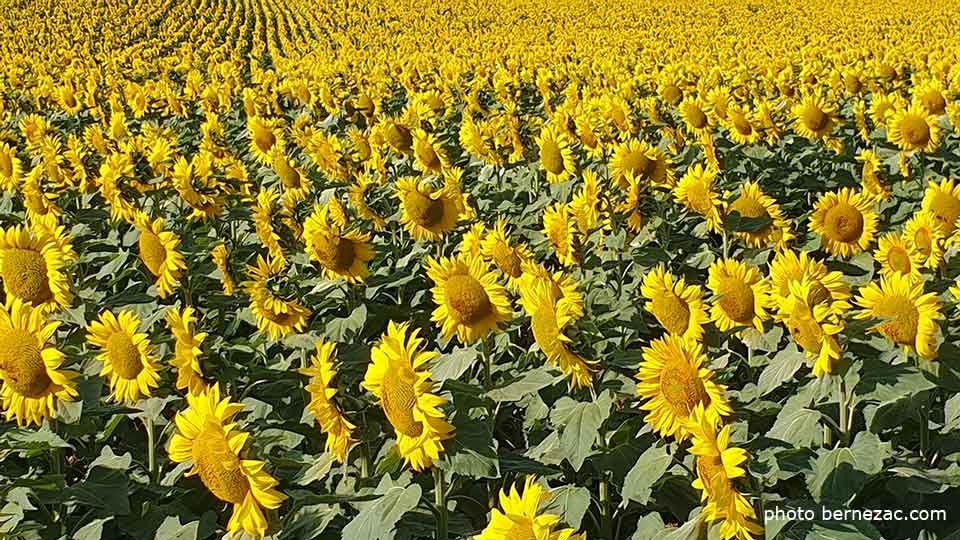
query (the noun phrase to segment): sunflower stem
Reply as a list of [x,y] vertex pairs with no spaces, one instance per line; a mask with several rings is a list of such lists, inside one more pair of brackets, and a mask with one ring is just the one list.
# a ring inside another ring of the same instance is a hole
[[601,516],[603,536],[609,538],[612,531],[612,527],[610,509],[611,509],[609,487],[609,482],[606,474],[603,474],[599,484],[599,494],[601,502]]
[[844,386],[842,377],[837,377],[838,401],[839,425],[841,442],[846,443],[849,428],[847,424],[847,420],[848,418],[846,412],[847,404],[847,400],[845,399]]
[[485,336],[480,343],[480,350],[483,373],[483,380],[484,388],[488,391],[492,389],[492,374],[491,358],[488,352],[487,340]]
[[153,418],[145,417],[143,419],[147,436],[148,464],[149,476],[151,483],[157,481],[157,470],[156,449],[155,432]]
[[436,540],[448,540],[448,520],[446,500],[447,496],[443,469],[438,468],[434,468],[434,483],[435,505],[437,510],[436,523]]

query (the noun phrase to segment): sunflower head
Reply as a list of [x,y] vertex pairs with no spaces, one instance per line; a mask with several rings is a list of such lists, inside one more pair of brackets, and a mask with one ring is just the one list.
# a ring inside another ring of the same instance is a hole
[[17,298],[46,313],[59,309],[69,307],[73,297],[65,269],[66,262],[64,254],[55,240],[41,230],[38,232],[25,227],[15,226],[0,231],[0,276],[3,282],[4,290],[8,298]]
[[465,208],[463,197],[458,188],[447,186],[438,190],[433,190],[426,181],[413,178],[401,178],[396,185],[396,196],[400,201],[402,209],[401,221],[407,231],[417,239],[423,241],[436,241],[453,230]]
[[703,334],[703,326],[708,320],[706,309],[702,299],[702,291],[698,285],[687,285],[682,277],[678,279],[667,271],[662,266],[658,266],[645,276],[640,291],[648,301],[645,307],[669,333],[699,342]]
[[856,192],[847,187],[837,192],[829,192],[820,198],[811,217],[810,228],[821,235],[825,249],[833,254],[844,258],[848,258],[868,248],[872,242],[876,232],[879,218],[873,207],[871,199],[862,192]]
[[860,290],[860,296],[854,300],[863,309],[854,316],[858,319],[875,319],[883,321],[873,327],[873,331],[882,335],[892,342],[908,351],[914,351],[923,358],[932,359],[937,356],[937,334],[939,330],[938,320],[942,317],[936,293],[923,293],[923,282],[916,282],[905,276],[894,274],[882,278],[879,284],[875,282],[869,284]]
[[767,310],[769,303],[769,284],[767,280],[760,277],[759,270],[754,266],[734,260],[722,260],[712,264],[709,270],[707,286],[715,296],[711,311],[711,318],[720,330],[728,331],[741,327],[752,327],[759,331],[763,331],[763,321],[768,318]]
[[475,536],[475,540],[584,540],[584,535],[578,534],[572,529],[560,527],[562,516],[545,512],[544,507],[552,498],[553,494],[539,483],[535,477],[527,476],[524,481],[522,493],[515,485],[502,491],[499,496],[500,508],[492,509],[490,521],[481,533]]
[[434,281],[433,298],[438,307],[433,313],[432,320],[440,325],[444,336],[449,339],[455,334],[463,344],[469,344],[487,336],[498,329],[499,324],[513,318],[512,308],[504,287],[497,282],[497,274],[489,270],[481,257],[462,256],[458,258],[442,258],[438,260],[431,257],[427,261],[429,277]]
[[888,140],[905,151],[920,151],[932,154],[939,147],[942,129],[939,124],[937,117],[931,114],[920,104],[915,103],[911,106],[895,112],[889,122]]
[[140,332],[141,320],[132,310],[122,310],[118,316],[110,311],[103,311],[98,319],[89,325],[87,340],[89,344],[100,349],[98,358],[102,363],[101,375],[107,377],[116,400],[131,404],[142,397],[150,397],[151,388],[157,387],[159,383],[159,372],[162,368],[157,359],[147,334]]

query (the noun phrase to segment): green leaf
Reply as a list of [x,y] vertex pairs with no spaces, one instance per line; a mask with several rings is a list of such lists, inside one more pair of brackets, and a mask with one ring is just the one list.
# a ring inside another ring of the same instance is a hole
[[130,508],[128,496],[128,480],[125,472],[99,466],[90,469],[86,479],[74,485],[67,487],[64,491],[65,498],[96,508],[107,510],[114,514],[125,515],[130,513]]
[[804,540],[883,540],[883,537],[876,527],[869,522],[861,521],[818,521],[813,524]]
[[700,540],[705,533],[704,520],[704,515],[701,513],[680,527],[667,534],[662,536],[662,540]]
[[362,328],[367,319],[367,308],[365,304],[361,304],[354,309],[348,317],[342,318],[334,318],[327,322],[325,329],[326,336],[335,341],[340,342],[344,342],[348,341],[354,336],[359,335]]
[[200,521],[194,521],[181,525],[179,519],[175,516],[170,516],[165,518],[157,530],[154,539],[157,540],[196,540],[200,524]]
[[623,498],[621,506],[625,507],[632,499],[645,506],[649,501],[653,486],[663,475],[669,467],[672,457],[666,446],[650,446],[639,458],[634,466],[627,474],[624,483],[622,494]]
[[419,485],[414,484],[405,488],[395,487],[391,488],[380,498],[373,502],[365,504],[357,516],[346,525],[342,532],[342,540],[390,540],[394,537],[396,524],[405,513],[415,508],[420,500],[422,491]]
[[472,348],[458,348],[450,353],[441,355],[438,360],[434,363],[431,369],[433,380],[439,382],[449,379],[457,379],[475,363],[478,357],[477,351]]
[[944,413],[945,421],[941,432],[946,433],[957,430],[960,430],[960,395],[956,395],[946,401],[944,408]]
[[768,433],[769,438],[781,440],[795,445],[799,447],[806,447],[813,446],[822,440],[822,430],[820,424],[821,412],[805,408],[790,409],[785,407],[777,417],[772,427]]
[[736,232],[757,232],[767,227],[772,224],[772,220],[769,216],[753,217],[742,216],[738,211],[734,210],[726,214],[724,224],[727,229]]
[[105,446],[101,451],[101,455],[91,462],[90,467],[102,466],[109,469],[113,469],[125,471],[128,470],[133,460],[132,455],[128,452],[120,456],[115,455],[110,446]]
[[609,414],[610,401],[604,400],[602,397],[593,402],[578,402],[571,413],[567,417],[560,439],[560,450],[563,457],[567,459],[575,470],[579,471],[586,458],[590,455],[600,427]]
[[799,350],[795,344],[791,342],[786,348],[776,354],[765,369],[760,374],[757,385],[760,396],[764,396],[780,387],[781,384],[792,379],[794,375],[803,365],[805,360],[804,353]]
[[521,378],[501,387],[493,389],[487,392],[486,396],[497,402],[511,402],[520,400],[529,394],[536,392],[556,382],[559,378],[549,372],[544,368],[539,368],[527,372]]
[[586,488],[572,485],[567,485],[553,490],[553,497],[547,507],[552,510],[554,514],[562,516],[565,522],[571,527],[575,529],[580,529],[582,520],[586,512],[590,505],[591,499],[590,491]]
[[108,518],[97,519],[84,525],[84,526],[77,530],[73,537],[74,540],[100,540],[102,537],[103,528],[104,524],[114,518],[112,517],[106,517]]
[[639,520],[638,519],[637,528],[630,540],[657,540],[661,538],[666,528],[662,518],[657,512],[651,512]]
[[860,431],[850,448],[836,448],[823,452],[816,461],[813,476],[808,478],[807,485],[812,496],[818,502],[829,502],[846,505],[872,477],[882,471],[884,459],[890,455],[890,443],[883,443],[875,434]]
[[468,417],[466,414],[460,413],[453,418],[453,423],[456,428],[456,437],[445,446],[445,452],[439,466],[443,469],[464,476],[475,478],[498,478],[500,474],[499,463],[495,441],[486,422]]

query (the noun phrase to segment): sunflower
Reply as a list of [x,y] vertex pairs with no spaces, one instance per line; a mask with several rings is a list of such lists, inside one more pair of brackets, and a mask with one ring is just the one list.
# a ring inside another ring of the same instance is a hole
[[414,330],[408,334],[409,323],[397,324],[391,321],[386,332],[371,352],[371,362],[368,367],[362,385],[376,396],[397,437],[397,447],[402,458],[416,471],[422,471],[430,467],[443,451],[443,442],[454,437],[454,427],[448,422],[441,408],[448,400],[433,393],[434,386],[428,366],[439,354],[421,350],[424,340],[418,337],[419,330]]
[[473,224],[468,231],[463,234],[458,250],[458,254],[474,257],[478,257],[482,256],[482,242],[487,230],[485,224],[481,222]]
[[535,139],[540,150],[540,167],[545,170],[548,182],[552,184],[562,182],[570,178],[575,174],[577,166],[571,147],[571,141],[569,136],[566,132],[555,125],[551,124],[543,127]]
[[538,483],[535,477],[527,476],[524,481],[522,494],[517,490],[517,486],[501,491],[499,498],[501,509],[492,508],[490,521],[481,533],[475,536],[474,540],[518,540],[522,539],[543,540],[586,540],[585,535],[568,528],[558,528],[562,518],[561,516],[545,512],[543,506],[553,498],[553,494]]
[[821,300],[820,284],[808,277],[798,281],[790,281],[790,294],[784,301],[778,304],[778,312],[774,317],[786,326],[794,340],[802,349],[809,358],[814,359],[813,374],[818,377],[834,372],[836,363],[840,360],[842,352],[836,336],[842,333],[845,328],[845,324],[841,315],[851,307],[847,301],[832,302]]
[[829,192],[820,198],[810,219],[810,228],[821,236],[824,248],[830,253],[843,258],[849,258],[869,247],[877,230],[879,218],[873,207],[872,199],[861,192],[856,192],[849,188],[844,188],[837,192]]
[[162,368],[157,359],[147,334],[140,332],[141,320],[132,310],[122,310],[118,317],[109,311],[102,312],[97,320],[92,322],[88,328],[87,343],[102,349],[97,358],[104,364],[99,375],[109,377],[110,384],[115,400],[130,404],[135,402],[142,397],[151,397],[151,388],[156,388],[159,383],[159,372]]
[[281,131],[276,120],[269,120],[255,116],[251,116],[247,122],[247,128],[249,133],[250,143],[249,148],[251,153],[258,162],[265,165],[270,165],[272,162],[272,155],[276,148],[284,149],[285,145],[283,140]]
[[683,99],[678,108],[682,118],[688,130],[693,134],[699,136],[709,134],[714,125],[714,121],[707,105],[698,98],[688,96]]
[[341,463],[346,461],[350,448],[358,441],[351,435],[357,427],[349,421],[334,400],[339,391],[333,381],[337,374],[337,369],[333,362],[336,355],[336,344],[319,339],[316,345],[316,353],[312,356],[310,366],[300,369],[300,373],[310,377],[310,383],[305,387],[311,398],[308,407],[319,425],[323,433],[327,435],[325,450]]
[[603,187],[599,177],[593,170],[584,170],[583,175],[583,186],[573,197],[570,203],[569,208],[578,230],[582,236],[587,237],[602,224],[606,227],[609,223],[601,223],[607,210],[607,200],[602,193]]
[[367,263],[374,258],[374,251],[370,241],[370,235],[354,229],[343,232],[340,226],[330,222],[327,216],[329,209],[329,205],[317,205],[304,226],[304,238],[308,255],[322,266],[324,277],[331,280],[342,279],[349,283],[359,283],[365,280],[369,273]]
[[853,316],[857,319],[887,319],[873,327],[872,331],[882,335],[895,344],[902,346],[905,351],[916,351],[921,358],[934,359],[937,355],[937,344],[936,337],[939,327],[937,321],[941,318],[940,305],[936,293],[923,293],[923,282],[915,282],[904,276],[895,274],[881,278],[880,284],[873,282],[860,289],[860,295],[854,302],[864,309]]
[[714,371],[702,366],[707,361],[701,344],[685,340],[677,335],[667,335],[651,342],[650,346],[643,349],[643,359],[638,372],[637,394],[646,401],[641,406],[642,410],[649,411],[643,420],[663,437],[675,436],[680,442],[689,436],[686,425],[695,407],[701,404],[714,426],[719,425],[723,416],[728,416],[734,412],[724,395],[725,387],[713,381]]
[[766,310],[770,302],[769,295],[769,281],[761,278],[759,270],[754,266],[735,260],[726,259],[714,262],[709,268],[707,286],[714,295],[713,304],[711,308],[711,319],[721,331],[729,331],[739,327],[752,327],[763,333],[763,321],[768,318]]
[[203,374],[200,364],[201,351],[200,346],[207,336],[207,333],[195,333],[193,327],[196,320],[194,307],[185,307],[182,312],[171,306],[166,312],[165,318],[175,339],[175,356],[171,362],[177,369],[177,378],[176,387],[179,391],[185,389],[191,394],[198,394],[206,390],[207,386],[203,379]]
[[16,189],[20,185],[23,175],[22,162],[18,157],[15,149],[5,142],[0,142],[0,186],[5,190],[10,191]]
[[368,191],[376,184],[368,174],[361,174],[356,176],[356,182],[349,188],[348,195],[348,199],[356,211],[360,218],[371,222],[375,230],[380,231],[384,229],[386,223],[384,218],[372,209],[367,202],[366,198]]
[[957,221],[960,217],[960,183],[953,180],[944,179],[938,184],[932,181],[927,186],[922,203],[922,209],[928,211],[937,222],[938,227],[945,238],[949,237],[956,229]]
[[519,290],[519,285],[523,272],[524,264],[528,261],[532,260],[533,256],[526,244],[522,243],[515,245],[511,243],[507,229],[507,222],[499,218],[494,228],[486,232],[480,244],[480,251],[483,257],[493,263],[499,271],[506,276],[509,289],[515,291]]
[[18,298],[45,313],[69,307],[73,298],[68,277],[65,272],[65,260],[64,255],[55,242],[44,235],[39,235],[26,227],[14,226],[0,230],[0,273],[7,298]]
[[787,301],[791,294],[791,288],[793,284],[807,280],[811,282],[811,294],[808,298],[812,306],[824,303],[832,308],[836,308],[844,311],[850,306],[847,302],[851,297],[850,287],[844,280],[844,273],[837,271],[831,271],[821,262],[813,258],[806,251],[795,252],[788,249],[778,253],[770,265],[771,296],[774,305],[781,305]]
[[413,131],[413,152],[417,165],[422,172],[429,174],[440,175],[450,164],[446,152],[439,143],[436,136],[418,128]]
[[413,136],[411,130],[402,124],[389,119],[384,119],[380,125],[378,126],[385,140],[393,150],[401,154],[408,155],[413,151]]
[[936,116],[932,115],[921,104],[915,103],[909,107],[895,112],[889,122],[888,141],[897,145],[902,151],[920,151],[928,153],[935,152],[940,143],[942,129]]
[[179,286],[179,280],[186,265],[184,258],[178,250],[180,243],[180,238],[173,232],[166,230],[164,219],[159,217],[152,220],[147,214],[138,211],[135,215],[135,224],[140,234],[138,244],[140,258],[152,275],[156,277],[156,284],[160,298],[165,298]]
[[454,228],[465,209],[462,194],[454,186],[446,186],[438,190],[433,190],[427,181],[408,177],[397,180],[395,193],[401,204],[402,210],[401,222],[407,231],[420,241],[437,241]]
[[253,215],[256,233],[262,245],[266,248],[271,259],[275,261],[281,266],[286,267],[287,261],[280,243],[280,237],[273,222],[275,210],[279,196],[273,189],[261,188],[256,198],[256,203],[253,211]]
[[513,319],[512,307],[504,287],[497,282],[497,273],[488,270],[483,258],[467,256],[456,258],[427,259],[428,275],[435,285],[432,289],[433,298],[437,306],[432,315],[432,321],[440,325],[443,337],[450,340],[455,334],[463,345],[468,345],[485,338],[492,333],[498,331],[500,323]]
[[830,135],[836,125],[838,118],[836,108],[828,102],[821,94],[808,94],[792,108],[791,112],[794,122],[794,128],[798,135],[811,140],[820,140]]
[[559,262],[565,266],[577,265],[578,259],[576,248],[575,226],[571,217],[568,203],[557,202],[545,209],[543,217],[543,231],[553,248]]
[[878,245],[873,257],[881,266],[881,275],[886,276],[894,274],[908,277],[912,280],[918,280],[922,278],[920,270],[923,266],[923,255],[901,235],[894,233],[887,233],[879,238]]
[[69,370],[60,369],[65,355],[47,342],[55,335],[60,323],[47,321],[42,310],[33,308],[18,298],[12,298],[4,305],[0,305],[0,344],[4,353],[0,353],[0,395],[7,420],[15,419],[20,426],[33,424],[40,425],[43,419],[52,417],[56,412],[58,400],[73,401],[79,394],[74,380],[79,374]]
[[901,97],[894,94],[888,94],[881,91],[877,91],[872,93],[872,102],[869,110],[871,119],[876,126],[886,126],[895,113],[898,102],[902,101]]
[[701,341],[704,331],[703,326],[709,319],[703,300],[702,288],[698,285],[687,285],[683,277],[677,278],[660,265],[646,275],[642,282],[641,293],[648,301],[644,306],[670,334],[694,341]]
[[943,263],[944,251],[944,237],[938,220],[935,214],[928,210],[920,210],[907,222],[903,235],[905,240],[922,255],[922,265],[929,269],[936,269]]
[[623,186],[627,185],[629,178],[640,178],[647,169],[650,163],[650,156],[652,148],[645,140],[632,139],[617,145],[614,149],[613,157],[610,163],[610,170],[614,178]]
[[176,414],[175,421],[177,432],[170,438],[169,457],[175,463],[193,462],[187,476],[199,475],[201,481],[214,497],[234,507],[227,529],[232,538],[243,532],[263,539],[269,525],[263,509],[277,509],[287,497],[274,488],[279,484],[265,469],[265,461],[242,458],[251,434],[238,430],[234,417],[243,410],[244,405],[231,402],[229,397],[222,397],[218,384],[199,394],[186,396],[190,408]]
[[935,116],[943,115],[946,111],[947,101],[942,83],[939,80],[931,79],[923,83],[915,85],[913,91],[913,100],[921,105],[931,114]]
[[763,528],[755,522],[758,516],[747,498],[736,489],[735,480],[746,477],[746,469],[742,466],[748,457],[745,450],[730,446],[732,427],[728,424],[718,431],[718,427],[709,413],[702,405],[697,405],[691,413],[685,429],[692,435],[693,443],[689,452],[695,456],[697,478],[691,485],[701,491],[701,501],[706,503],[703,512],[709,521],[723,520],[719,531],[721,540],[737,539],[742,540],[752,540],[754,536],[763,534]]
[[230,254],[228,249],[225,244],[219,244],[211,250],[211,257],[214,263],[221,275],[221,279],[223,286],[223,291],[226,296],[231,296],[235,293],[236,285],[235,281],[229,269],[229,258]]
[[733,212],[738,212],[740,216],[746,218],[766,220],[770,222],[754,230],[734,232],[736,236],[752,247],[759,248],[766,247],[772,244],[780,248],[785,247],[794,237],[790,220],[784,217],[780,205],[772,198],[766,195],[756,182],[746,182],[741,189],[740,196],[728,205],[725,211],[728,215]]
[[700,215],[705,219],[709,229],[713,231],[720,231],[722,224],[722,218],[720,213],[721,205],[720,195],[715,191],[715,183],[717,172],[713,169],[698,163],[689,168],[674,189],[674,195],[677,202],[686,208]]
[[250,280],[244,284],[246,291],[250,298],[250,308],[256,320],[260,331],[267,334],[275,341],[294,332],[301,332],[305,329],[307,320],[311,316],[311,311],[296,300],[293,294],[283,294],[290,299],[286,299],[273,292],[276,285],[275,281],[284,274],[285,268],[274,260],[258,256],[256,267],[248,266],[248,275]]
[[743,145],[753,145],[760,141],[762,134],[753,123],[754,121],[752,112],[747,108],[736,103],[731,103],[726,107],[725,124],[732,140],[738,144]]
[[856,157],[856,159],[863,162],[861,181],[862,190],[866,195],[875,199],[884,201],[890,199],[891,193],[881,174],[882,164],[879,158],[875,152],[871,150],[865,150]]

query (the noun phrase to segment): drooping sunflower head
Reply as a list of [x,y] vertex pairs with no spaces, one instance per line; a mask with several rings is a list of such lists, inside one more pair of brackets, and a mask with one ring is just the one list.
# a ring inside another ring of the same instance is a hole
[[572,218],[568,203],[557,202],[545,209],[543,217],[543,231],[553,248],[559,262],[565,266],[571,266],[577,264],[578,258],[576,247],[576,231],[575,224]]
[[842,354],[841,349],[836,337],[845,327],[843,316],[850,308],[850,304],[845,301],[822,300],[821,284],[815,279],[805,277],[800,280],[790,281],[790,294],[779,303],[776,318],[784,323],[794,340],[810,358],[815,360],[813,371],[815,376],[819,377],[835,371],[835,367]]
[[687,285],[682,277],[678,279],[662,266],[658,266],[644,277],[641,288],[641,294],[648,300],[644,306],[670,334],[696,341],[701,339],[704,331],[703,326],[709,319],[704,302],[701,288],[697,285]]
[[675,436],[680,442],[690,436],[686,426],[696,406],[701,404],[714,426],[720,425],[721,417],[732,414],[732,408],[724,396],[725,387],[713,381],[714,373],[703,365],[706,359],[701,345],[674,335],[668,335],[653,341],[643,351],[643,359],[637,375],[637,394],[646,400],[640,408],[649,411],[644,420],[657,432],[665,437]]
[[727,215],[737,212],[741,218],[757,219],[765,222],[753,230],[735,232],[736,236],[752,247],[766,247],[772,244],[783,247],[794,238],[791,222],[784,217],[780,205],[772,198],[765,194],[756,182],[748,182],[743,185],[739,196],[728,205],[725,211]]
[[896,111],[890,119],[889,123],[888,140],[905,151],[920,151],[928,153],[934,153],[939,146],[942,135],[942,130],[936,116],[932,115],[921,104],[915,103],[908,108]]
[[523,273],[524,264],[533,257],[526,244],[522,243],[515,245],[511,243],[505,220],[499,219],[494,228],[486,232],[480,246],[482,256],[493,263],[499,271],[506,276],[510,288],[516,290],[519,286],[519,281]]
[[336,354],[336,344],[321,340],[317,342],[315,354],[311,358],[309,366],[301,369],[299,372],[310,377],[310,382],[306,388],[311,397],[308,407],[322,430],[328,436],[324,448],[341,464],[346,461],[350,448],[357,442],[352,434],[356,427],[347,419],[334,399],[339,391],[334,381],[337,371],[334,361]]
[[688,209],[702,216],[711,230],[718,231],[722,225],[721,209],[722,205],[720,197],[715,189],[716,171],[701,164],[695,164],[687,170],[674,189],[675,200]]
[[243,285],[250,298],[250,308],[257,321],[259,330],[267,334],[275,341],[292,333],[303,331],[312,312],[296,299],[296,295],[284,278],[286,270],[285,266],[273,259],[268,259],[258,255],[257,265],[248,267],[249,280]]
[[956,229],[957,222],[960,217],[960,183],[950,179],[945,179],[938,183],[931,181],[926,189],[922,203],[922,209],[928,211],[936,221],[940,231],[945,238],[950,236]]
[[407,177],[398,180],[396,184],[396,196],[401,203],[402,213],[401,222],[406,230],[419,241],[436,241],[454,229],[465,208],[462,195],[458,189],[448,186],[434,191],[426,181]]
[[243,532],[262,539],[269,525],[263,509],[277,509],[287,497],[274,488],[279,484],[265,469],[265,462],[245,458],[244,454],[250,435],[238,429],[234,417],[243,410],[244,405],[232,402],[228,396],[221,397],[218,384],[200,393],[187,395],[189,408],[177,414],[175,421],[177,432],[171,438],[169,449],[170,459],[177,463],[193,462],[187,475],[198,475],[201,481],[214,497],[234,507],[227,529],[233,535]]
[[198,394],[207,389],[200,363],[202,352],[200,346],[207,337],[208,333],[196,333],[193,326],[196,322],[195,309],[191,307],[187,307],[180,311],[172,307],[167,310],[165,318],[175,339],[175,356],[171,362],[177,369],[177,378],[176,387],[179,391],[185,389],[191,394]]
[[6,229],[0,229],[0,276],[3,282],[5,294],[9,298],[17,298],[45,313],[69,307],[73,298],[69,280],[66,273],[64,255],[53,238],[21,226],[13,226]]
[[883,166],[877,154],[872,150],[865,150],[857,156],[857,160],[863,162],[861,178],[861,183],[863,191],[866,195],[879,200],[888,200],[891,195],[890,190],[885,183],[882,172]]
[[833,254],[848,259],[868,248],[872,242],[877,230],[879,218],[870,199],[862,192],[856,192],[849,188],[844,188],[839,191],[829,192],[820,198],[811,217],[810,228],[821,235],[824,249]]
[[855,299],[855,303],[863,309],[853,316],[858,319],[877,319],[886,321],[874,326],[872,330],[908,351],[915,351],[921,357],[929,359],[936,358],[938,345],[936,337],[939,330],[937,321],[941,318],[940,305],[935,293],[923,293],[923,282],[914,282],[908,277],[895,274],[881,278],[880,284],[873,282],[860,289],[860,296]]
[[147,334],[140,332],[141,320],[132,310],[122,310],[118,316],[110,311],[104,311],[88,328],[87,340],[89,344],[100,349],[98,356],[103,365],[100,375],[108,378],[116,401],[132,404],[142,397],[150,397],[153,388],[159,385],[159,372],[162,368],[158,361]]
[[728,331],[743,327],[752,327],[759,331],[763,332],[763,321],[768,318],[767,309],[769,305],[769,282],[762,278],[758,269],[750,264],[728,259],[715,261],[709,269],[707,286],[714,295],[713,305],[711,307],[711,319],[721,331]]
[[179,251],[180,239],[174,232],[166,230],[165,222],[162,217],[151,220],[147,214],[138,211],[135,216],[135,223],[140,235],[138,242],[140,259],[155,278],[160,298],[165,298],[178,287],[180,277],[186,266],[184,258]]
[[522,492],[518,490],[516,484],[501,491],[499,497],[500,509],[492,508],[490,521],[481,533],[475,536],[475,540],[583,540],[584,536],[571,529],[559,527],[563,516],[547,513],[543,507],[552,499],[553,494],[539,483],[534,476],[526,476]]
[[446,399],[434,394],[429,365],[437,356],[437,352],[427,352],[422,349],[424,339],[418,338],[419,330],[409,331],[409,323],[397,324],[391,321],[385,334],[371,352],[371,362],[368,367],[362,385],[377,397],[383,410],[397,437],[397,446],[402,457],[414,470],[421,471],[430,467],[443,451],[443,441],[453,437],[454,427],[447,422],[444,412],[440,408],[446,403]]
[[440,326],[443,336],[449,339],[456,335],[461,343],[470,344],[484,338],[498,330],[500,323],[508,321],[513,317],[512,307],[504,287],[497,282],[497,274],[489,270],[481,257],[462,256],[458,258],[442,258],[437,260],[431,257],[427,260],[428,274],[435,284],[432,290],[433,298],[437,306],[432,315],[432,320]]
[[306,250],[311,259],[316,261],[322,266],[326,279],[343,279],[349,283],[358,283],[364,281],[369,274],[367,263],[374,258],[374,251],[370,241],[370,235],[354,230],[343,232],[340,225],[328,219],[329,205],[317,205],[305,224],[303,236],[306,244]]
[[34,308],[17,298],[13,298],[0,308],[0,396],[7,420],[15,419],[18,425],[40,424],[44,418],[50,418],[55,414],[58,400],[72,401],[79,395],[74,381],[78,373],[60,368],[65,356],[49,343],[59,326],[59,322],[47,322],[42,310]]
[[805,251],[796,252],[791,250],[785,250],[778,253],[770,265],[771,295],[775,304],[780,305],[787,301],[791,295],[791,287],[796,283],[804,281],[810,281],[810,293],[809,300],[812,305],[824,304],[833,307],[841,308],[845,305],[849,307],[846,302],[851,296],[849,285],[844,281],[842,272],[829,270],[823,263],[813,258]]

